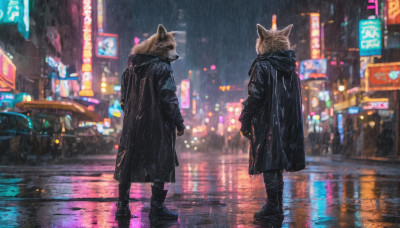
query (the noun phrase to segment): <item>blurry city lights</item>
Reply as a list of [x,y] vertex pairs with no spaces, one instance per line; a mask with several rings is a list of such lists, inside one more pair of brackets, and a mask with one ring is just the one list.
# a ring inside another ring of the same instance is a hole
[[187,144],[187,140],[185,140],[184,143]]
[[55,144],[59,144],[60,142],[60,140],[59,139],[55,139]]
[[360,119],[363,120],[364,118],[364,116],[360,116]]
[[191,144],[194,144],[194,140],[191,140]]
[[207,71],[207,68],[203,68],[203,71]]
[[211,127],[211,131],[215,131],[215,128],[213,127]]
[[229,107],[228,110],[229,112],[233,112],[234,110],[234,108],[233,107]]
[[194,137],[195,142],[197,139],[198,141],[198,137]]
[[211,65],[210,69],[212,70],[216,70],[216,66],[215,65]]
[[207,123],[209,123],[209,118],[205,118],[204,121]]
[[231,88],[231,86],[229,84],[227,87],[226,85],[226,89],[228,92]]
[[211,113],[210,111],[208,114],[209,117],[212,117],[213,115],[212,111]]
[[190,145],[188,144],[186,144],[186,148],[190,148]]
[[339,90],[341,92],[345,90],[345,89],[344,85],[339,85],[338,91]]
[[231,119],[231,123],[234,124],[235,124],[236,120],[235,122],[235,119]]
[[114,145],[114,149],[118,150],[119,146],[120,145],[116,144]]
[[136,45],[140,43],[140,39],[138,37],[134,37],[134,44]]
[[197,150],[199,148],[195,147],[194,146],[194,150]]
[[106,88],[102,87],[104,88],[101,88],[101,92],[104,93],[106,92]]
[[232,131],[231,127],[228,127],[228,132],[231,132]]
[[187,128],[185,129],[190,130],[191,127],[189,125],[185,127]]

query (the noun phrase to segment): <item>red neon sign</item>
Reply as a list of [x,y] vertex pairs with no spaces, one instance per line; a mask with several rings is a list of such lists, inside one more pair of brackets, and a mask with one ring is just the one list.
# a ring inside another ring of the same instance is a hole
[[92,70],[92,50],[93,46],[92,37],[92,0],[83,0],[83,39],[82,72],[82,85],[81,89],[82,89],[79,93],[80,96],[93,96],[94,94],[92,87],[92,77],[93,79]]

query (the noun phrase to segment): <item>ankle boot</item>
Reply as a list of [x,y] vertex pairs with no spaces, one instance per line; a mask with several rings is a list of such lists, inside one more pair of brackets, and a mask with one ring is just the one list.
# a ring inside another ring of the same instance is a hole
[[131,183],[120,183],[119,186],[119,197],[117,205],[117,209],[115,213],[115,216],[118,217],[129,217],[131,216],[131,212],[129,208],[129,194]]
[[177,220],[178,218],[178,214],[170,211],[164,206],[164,202],[168,191],[163,189],[156,186],[152,186],[152,190],[151,205],[149,216],[150,221],[161,220]]
[[267,171],[269,172],[264,172],[264,183],[266,187],[267,197],[268,197],[267,204],[263,206],[263,208],[259,211],[254,214],[254,218],[257,219],[263,219],[270,216],[275,216],[280,214],[279,208],[278,193],[279,186],[278,179],[277,171]]

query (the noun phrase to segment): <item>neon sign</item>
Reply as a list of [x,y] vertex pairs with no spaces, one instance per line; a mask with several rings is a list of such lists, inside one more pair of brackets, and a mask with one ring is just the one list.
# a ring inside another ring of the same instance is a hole
[[82,70],[82,85],[81,89],[82,89],[79,93],[80,96],[95,96],[92,88],[92,77],[93,79],[92,70],[92,49],[93,45],[92,38],[92,0],[83,0],[83,54],[82,59],[83,57]]
[[378,0],[368,0],[367,7],[368,11],[370,9],[375,10],[375,15],[378,16]]
[[318,13],[310,13],[310,45],[311,59],[319,59],[320,57],[321,52],[320,49],[321,45],[320,38],[320,14]]
[[400,0],[388,0],[387,3],[388,12],[387,13],[387,23],[390,24],[400,24]]
[[181,85],[181,107],[182,109],[186,109],[190,108],[190,80],[184,79],[186,80],[182,80]]
[[381,39],[382,35],[381,34],[381,24],[380,19],[371,19],[369,20],[360,20],[359,25],[359,48],[360,56],[382,55],[381,54],[382,43]]

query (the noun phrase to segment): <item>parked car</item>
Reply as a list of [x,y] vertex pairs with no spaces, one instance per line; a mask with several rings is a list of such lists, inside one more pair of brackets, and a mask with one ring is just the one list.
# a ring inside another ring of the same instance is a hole
[[37,134],[33,127],[33,123],[31,119],[27,116],[19,113],[11,112],[0,112],[0,161],[3,159],[8,159],[19,163],[23,163],[29,155],[33,155],[34,153],[35,138]]
[[99,154],[101,150],[103,138],[100,132],[98,131],[96,126],[92,126],[86,126],[77,128],[77,134],[81,140],[78,146],[81,153],[88,154],[92,153],[97,154]]
[[48,113],[44,112],[45,113],[36,113],[32,114],[32,119],[35,130],[39,133],[41,137],[37,140],[40,140],[40,149],[41,153],[47,154],[51,154],[52,158],[61,157],[70,157],[74,155],[79,153],[78,145],[80,144],[80,137],[78,136],[77,127],[73,123],[71,117],[67,114]]

